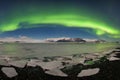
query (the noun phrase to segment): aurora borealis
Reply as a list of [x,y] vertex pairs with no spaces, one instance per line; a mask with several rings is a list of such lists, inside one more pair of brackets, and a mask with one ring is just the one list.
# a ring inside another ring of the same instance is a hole
[[[93,9],[89,10],[91,9],[87,8],[94,3],[90,3],[88,2],[90,1],[86,0],[86,5],[87,3],[88,7],[84,6],[79,2],[83,0],[76,0],[76,2],[71,0],[72,1],[62,1],[60,2],[59,0],[41,1],[36,0],[34,1],[32,0],[28,1],[22,0],[21,2],[18,0],[12,0],[10,1],[3,1],[1,7],[2,9],[0,15],[0,33],[3,34],[10,31],[14,31],[20,29],[28,29],[35,28],[37,27],[31,26],[28,25],[38,24],[41,26],[37,26],[38,29],[39,28],[44,27],[40,24],[52,25],[50,24],[61,25],[62,25],[67,28],[84,28],[85,31],[87,31],[87,29],[91,29],[93,31],[88,31],[88,32],[100,37],[104,37],[104,35],[111,38],[115,39],[119,39],[120,37],[120,28],[118,24],[114,23],[114,21],[109,21],[109,18],[104,16],[106,16],[106,14],[100,13],[97,11]],[[95,0],[91,0],[94,2],[95,2]],[[101,1],[101,3],[105,3],[103,2]],[[57,27],[58,26],[54,27],[57,28]],[[96,3],[97,5],[97,0]],[[7,9],[6,7],[7,5]],[[5,10],[6,9],[8,10]]]

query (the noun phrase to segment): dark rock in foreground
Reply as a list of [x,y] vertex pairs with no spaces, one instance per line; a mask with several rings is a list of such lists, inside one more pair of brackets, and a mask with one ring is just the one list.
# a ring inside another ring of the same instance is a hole
[[[24,60],[20,61],[11,61],[11,63],[8,62],[10,61],[4,61],[4,59],[1,60],[0,69],[0,80],[120,80],[120,55],[119,48],[117,48],[113,51],[110,51],[110,52],[101,57],[99,57],[95,55],[91,54],[93,55],[87,54],[83,55],[79,55],[67,56],[61,57],[59,56],[51,58],[53,59],[47,60],[48,62],[40,60],[34,60],[28,61]],[[83,62],[74,60],[74,59],[81,60],[83,59]],[[84,61],[83,57],[86,59]]]
[[[81,70],[76,71],[78,70],[76,69],[81,68],[79,64],[78,66],[76,65],[77,68],[74,68],[69,71],[69,69],[66,73],[69,74],[67,78],[67,76],[60,77],[62,76],[56,76],[51,74],[51,75],[44,72],[44,70],[40,67],[39,66],[33,67],[27,67],[27,66],[24,68],[19,68],[15,67],[13,68],[17,71],[15,73],[13,69],[14,74],[11,74],[10,76],[9,72],[5,74],[2,71],[3,69],[0,70],[0,79],[3,80],[120,80],[120,61],[106,61],[100,64],[96,64],[88,66],[84,66],[83,68],[84,68],[81,72]],[[97,70],[93,70],[92,74],[91,72],[90,74],[91,71],[90,70],[88,71],[89,73],[88,73],[84,71],[83,70],[94,69],[96,69],[97,67]],[[65,70],[63,71],[65,72]]]

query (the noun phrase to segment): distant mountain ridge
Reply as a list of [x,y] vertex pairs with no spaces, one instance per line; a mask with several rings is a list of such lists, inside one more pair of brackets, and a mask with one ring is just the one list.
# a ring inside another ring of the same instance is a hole
[[18,38],[10,37],[0,38],[0,43],[8,42],[9,43],[43,43],[56,42],[80,42],[78,43],[92,42],[100,43],[107,42],[105,40],[93,39],[89,39],[75,38],[64,37],[56,38],[48,38],[43,40],[39,39],[35,39],[25,36],[19,36]]
[[107,42],[105,40],[93,39],[88,39],[76,38],[50,38],[45,40],[47,41],[45,42],[82,42],[80,43],[89,42],[94,42],[98,43]]

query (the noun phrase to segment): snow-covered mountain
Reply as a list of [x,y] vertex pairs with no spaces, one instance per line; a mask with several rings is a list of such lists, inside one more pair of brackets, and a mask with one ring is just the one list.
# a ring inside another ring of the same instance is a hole
[[50,38],[46,39],[45,43],[46,42],[82,42],[80,43],[89,42],[107,42],[104,40],[92,39],[87,39],[77,38],[73,38],[64,37],[60,38]]
[[19,43],[43,43],[56,42],[78,42],[82,43],[89,42],[96,42],[100,43],[103,42],[107,42],[104,40],[93,39],[89,39],[75,38],[64,37],[56,38],[48,38],[43,40],[39,39],[34,39],[29,37],[23,36],[19,36],[18,38],[10,37],[0,38],[0,43],[5,42],[12,43],[16,43],[14,42]]

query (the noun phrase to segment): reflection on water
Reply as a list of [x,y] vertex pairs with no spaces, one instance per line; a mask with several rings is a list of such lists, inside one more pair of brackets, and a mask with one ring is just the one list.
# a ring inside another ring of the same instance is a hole
[[96,44],[95,48],[93,49],[96,49],[96,52],[99,51],[101,52],[107,50],[111,49],[117,46],[119,44],[105,44],[101,43],[103,44]]
[[7,55],[14,56],[25,57],[36,56],[34,57],[38,56],[37,57],[49,56],[53,56],[68,55],[74,54],[87,53],[101,52],[104,51],[111,49],[119,45],[115,43],[83,43],[85,44],[79,43],[38,43],[40,44],[34,43],[6,43],[4,44],[0,44],[0,55]]
[[3,46],[3,53],[10,54],[16,54],[19,50],[17,46],[19,45],[15,44],[8,44],[10,45],[6,44],[4,45]]

